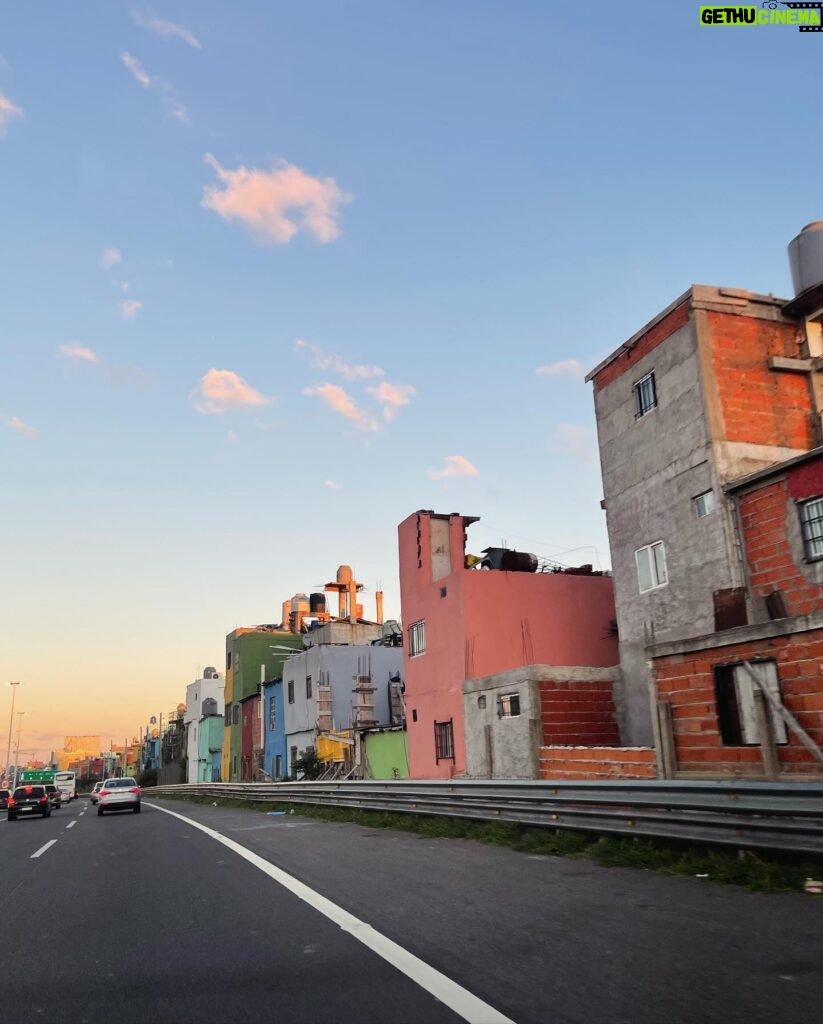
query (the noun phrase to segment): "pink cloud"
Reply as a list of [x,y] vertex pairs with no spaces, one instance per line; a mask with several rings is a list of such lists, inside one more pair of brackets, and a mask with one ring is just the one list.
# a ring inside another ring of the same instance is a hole
[[85,361],[94,364],[98,363],[98,358],[95,352],[89,348],[77,343],[70,343],[66,344],[61,344],[58,351],[60,356],[67,358]]
[[539,376],[568,376],[582,381],[584,377],[584,368],[582,363],[574,357],[547,365],[541,366],[535,369],[535,374]]
[[312,353],[312,364],[318,369],[335,372],[349,380],[366,379],[384,375],[383,369],[375,365],[365,364],[350,364],[346,362],[338,355],[326,353],[313,343],[298,338],[295,345],[296,351],[307,350]]
[[194,408],[205,415],[221,415],[230,409],[265,406],[272,402],[272,398],[266,396],[250,385],[234,371],[211,368],[202,378],[192,397]]
[[129,320],[135,319],[143,304],[141,301],[135,300],[127,300],[120,304],[120,309],[121,315],[124,319]]
[[378,385],[366,389],[368,393],[374,395],[379,403],[383,406],[383,415],[386,420],[390,420],[395,417],[400,407],[409,404],[411,396],[415,394],[415,388],[410,385],[394,385],[382,380]]
[[3,417],[7,425],[12,429],[26,437],[31,438],[35,438],[38,434],[37,429],[27,424],[15,415],[8,417]]
[[0,138],[4,138],[6,134],[8,122],[13,119],[22,117],[24,112],[0,91]]
[[144,88],[148,89],[151,85],[151,76],[147,73],[139,60],[126,51],[119,56],[122,62],[132,75],[135,80]]
[[331,490],[337,490],[341,489],[341,484],[335,481],[331,480],[325,480],[325,487]]
[[433,479],[438,479],[456,477],[473,477],[479,475],[479,470],[467,459],[460,455],[452,455],[445,458],[445,465],[443,469],[438,471],[430,470],[428,472],[429,477]]
[[595,460],[596,452],[596,440],[593,428],[561,422],[556,428],[553,436],[554,450],[567,455],[579,462],[588,464]]
[[236,220],[246,225],[262,243],[286,244],[302,229],[322,243],[328,243],[337,238],[340,232],[338,221],[340,206],[351,199],[332,178],[315,178],[296,166],[282,161],[272,170],[268,172],[241,166],[235,170],[225,170],[210,153],[203,158],[216,172],[221,184],[204,187],[202,205],[228,221]]
[[103,249],[99,260],[99,264],[102,269],[108,269],[122,262],[122,255],[117,247],[110,246]]
[[142,12],[133,12],[132,17],[135,24],[165,39],[174,37],[178,38],[194,49],[201,49],[201,44],[195,35],[185,27],[174,23],[165,21]]
[[378,429],[378,423],[358,407],[354,401],[340,385],[328,384],[302,390],[304,395],[318,397],[333,410],[356,425],[361,430],[372,432]]

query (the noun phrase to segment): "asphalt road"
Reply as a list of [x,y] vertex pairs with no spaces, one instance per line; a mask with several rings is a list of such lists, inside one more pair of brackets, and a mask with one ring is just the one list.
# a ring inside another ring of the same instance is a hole
[[440,840],[351,825],[168,801],[144,801],[142,815],[123,813],[99,818],[86,802],[70,804],[45,820],[0,821],[0,1019],[6,1024],[41,1022],[88,1024],[141,1021],[369,1024],[511,1021],[521,1024],[761,1024],[808,1024],[819,1019],[823,978],[823,901],[803,894],[767,897],[697,879],[676,879],[571,860],[529,856],[466,841]]

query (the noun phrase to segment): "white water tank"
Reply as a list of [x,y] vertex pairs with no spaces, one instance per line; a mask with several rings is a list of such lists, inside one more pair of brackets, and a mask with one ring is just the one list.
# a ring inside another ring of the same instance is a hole
[[789,259],[795,297],[813,286],[823,283],[823,221],[814,221],[804,227],[798,236],[791,241],[788,247]]

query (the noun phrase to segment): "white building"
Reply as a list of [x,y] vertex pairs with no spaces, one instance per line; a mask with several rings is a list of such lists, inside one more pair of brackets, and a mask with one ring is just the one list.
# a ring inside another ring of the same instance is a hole
[[209,699],[216,700],[218,709],[223,709],[225,682],[224,676],[211,666],[204,669],[203,676],[187,686],[186,693],[186,709],[184,720],[186,731],[186,752],[187,756],[186,781],[192,783],[197,781],[198,760],[199,754],[198,746],[199,740],[198,732],[200,719],[203,715],[203,702]]

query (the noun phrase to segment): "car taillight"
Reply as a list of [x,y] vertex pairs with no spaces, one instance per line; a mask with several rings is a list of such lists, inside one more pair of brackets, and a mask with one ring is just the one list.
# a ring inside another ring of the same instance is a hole
[[141,792],[140,791],[139,787],[133,787],[135,788],[130,788],[129,792],[131,793],[135,793],[139,794]]
[[100,796],[109,795],[110,791],[104,789],[99,791],[98,796]]
[[7,806],[11,807],[15,805],[15,801],[11,796],[8,800],[8,802]]
[[39,798],[39,802],[46,802],[48,801],[48,797],[44,795],[45,796],[43,796]]

